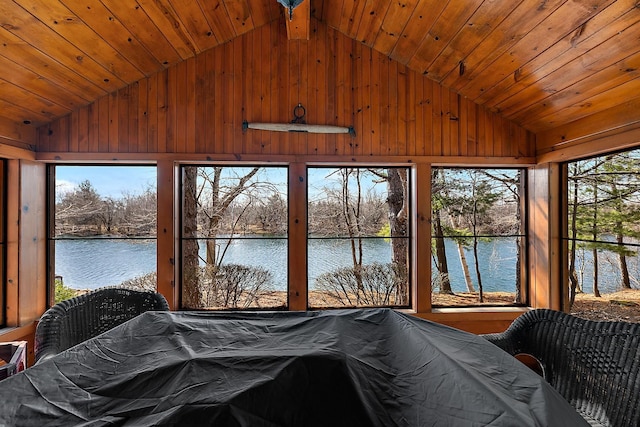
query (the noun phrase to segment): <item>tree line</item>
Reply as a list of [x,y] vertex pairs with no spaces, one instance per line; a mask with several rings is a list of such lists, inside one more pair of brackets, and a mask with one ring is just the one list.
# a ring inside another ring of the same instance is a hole
[[157,221],[157,197],[155,188],[148,188],[141,194],[124,194],[118,198],[110,196],[100,196],[89,180],[85,180],[72,190],[58,195],[55,205],[55,235],[80,237],[110,235],[143,237],[156,235]]
[[577,259],[579,250],[590,252],[592,261],[592,274],[593,292],[595,296],[600,296],[600,266],[611,254],[617,261],[617,267],[620,277],[619,289],[628,289],[632,288],[632,277],[629,272],[628,258],[637,256],[638,240],[640,234],[640,149],[572,162],[567,165],[567,197],[568,201],[567,224],[568,250],[568,273],[571,303],[575,298],[576,293],[582,292],[583,288],[579,275]]

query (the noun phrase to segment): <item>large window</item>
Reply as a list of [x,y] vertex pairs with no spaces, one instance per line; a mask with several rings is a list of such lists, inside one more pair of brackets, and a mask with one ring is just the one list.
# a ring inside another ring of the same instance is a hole
[[[567,216],[566,221],[567,279],[571,304],[578,293],[601,295],[627,291],[640,288],[640,264],[637,251],[640,247],[640,215],[640,149],[627,152],[607,155],[571,162],[566,165],[567,177]],[[623,295],[616,299],[624,300]]]
[[434,167],[432,171],[431,189],[432,193],[432,272],[432,305],[437,306],[461,306],[526,304],[523,272],[525,243],[523,201],[523,171],[519,169],[467,169]]
[[156,213],[157,209],[156,192],[156,168],[147,166],[51,166],[51,172],[55,178],[55,188],[52,201],[55,213],[49,232],[49,247],[54,282],[51,290],[55,292],[55,302],[74,296],[77,292],[106,286],[125,285],[156,290]]
[[408,273],[410,269],[409,261],[411,210],[408,197],[410,172],[408,168],[378,168],[335,167],[333,168],[308,168],[308,269],[309,307],[409,306],[410,300]]
[[287,248],[288,242],[287,167],[209,166],[182,166],[181,246],[182,260],[182,307],[190,309],[214,309],[283,308],[287,306]]

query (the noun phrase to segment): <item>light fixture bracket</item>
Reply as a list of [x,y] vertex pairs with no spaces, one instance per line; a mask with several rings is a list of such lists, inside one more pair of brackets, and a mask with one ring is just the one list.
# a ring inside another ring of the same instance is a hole
[[278,2],[288,9],[289,16],[289,20],[293,20],[293,12],[294,8],[300,5],[304,0],[277,0]]

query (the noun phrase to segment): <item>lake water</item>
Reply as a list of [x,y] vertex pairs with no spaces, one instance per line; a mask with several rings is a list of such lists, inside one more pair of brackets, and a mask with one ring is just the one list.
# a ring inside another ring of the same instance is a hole
[[[63,277],[65,285],[78,289],[90,289],[119,284],[126,280],[156,271],[156,242],[152,240],[139,240],[133,241],[105,239],[56,241],[56,274]],[[287,241],[282,239],[258,238],[254,239],[235,239],[227,249],[225,256],[226,262],[265,267],[272,273],[275,288],[286,291]],[[513,292],[515,280],[515,240],[511,238],[479,242],[479,259],[487,260],[480,265],[484,291],[506,291]],[[348,267],[351,263],[350,247],[348,241],[314,239],[309,241],[308,249],[310,288],[313,288],[314,279],[323,273],[342,267]],[[445,244],[453,292],[467,291],[457,250],[452,241],[447,240]],[[391,260],[391,247],[387,239],[366,239],[364,249],[365,263],[380,262],[385,263]],[[615,258],[610,257],[600,264],[600,288],[602,292],[616,291],[619,281],[619,274]],[[592,292],[590,253],[585,253],[579,274],[583,275],[585,292]],[[631,277],[640,278],[640,268],[637,257],[628,258]],[[477,289],[472,253],[467,249],[466,254],[474,285]]]

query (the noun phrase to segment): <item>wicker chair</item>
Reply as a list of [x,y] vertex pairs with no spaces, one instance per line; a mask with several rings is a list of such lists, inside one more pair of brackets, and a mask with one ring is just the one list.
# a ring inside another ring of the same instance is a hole
[[640,426],[640,420],[640,335],[640,324],[621,322],[599,322],[582,319],[562,312],[541,309],[528,312],[516,319],[504,333],[483,335],[490,341],[512,355],[527,354],[534,356],[541,363],[545,378],[592,426]]
[[169,309],[166,299],[159,293],[148,291],[143,291],[120,287],[112,287],[98,289],[76,297],[61,302],[48,309],[42,316],[36,328],[34,347],[35,359],[37,363],[129,320],[146,311],[165,311]]

